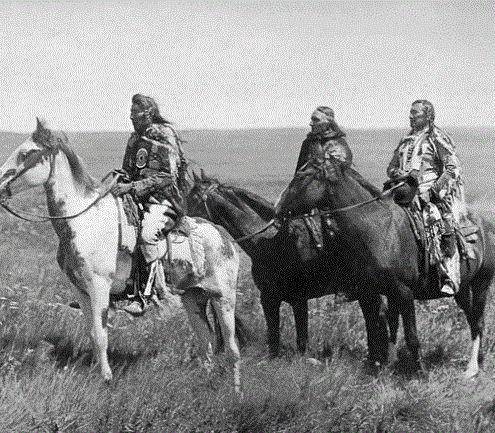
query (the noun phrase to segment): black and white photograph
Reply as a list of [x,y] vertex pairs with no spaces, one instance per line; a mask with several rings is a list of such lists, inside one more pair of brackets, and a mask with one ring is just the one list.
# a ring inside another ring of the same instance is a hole
[[0,3],[0,433],[58,433],[492,433],[495,425],[495,1],[168,0],[128,1],[8,0]]

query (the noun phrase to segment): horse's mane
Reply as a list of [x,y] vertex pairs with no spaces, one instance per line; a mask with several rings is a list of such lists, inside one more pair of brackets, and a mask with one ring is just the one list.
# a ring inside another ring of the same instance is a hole
[[62,131],[55,131],[45,128],[38,128],[32,135],[32,140],[38,144],[55,150],[59,150],[63,152],[67,158],[74,180],[85,189],[87,193],[94,191],[98,185],[98,183],[87,171],[82,161],[69,144],[67,135]]
[[347,170],[348,174],[355,180],[374,197],[378,197],[382,195],[381,191],[379,189],[366,179],[358,172],[352,167],[348,167]]
[[232,204],[242,208],[241,204],[248,206],[258,213],[263,218],[268,220],[273,218],[275,215],[275,211],[274,204],[254,193],[243,188],[227,183],[221,183],[218,179],[211,177],[207,177],[203,175],[200,181],[202,185],[216,185],[218,190],[223,194],[224,198]]

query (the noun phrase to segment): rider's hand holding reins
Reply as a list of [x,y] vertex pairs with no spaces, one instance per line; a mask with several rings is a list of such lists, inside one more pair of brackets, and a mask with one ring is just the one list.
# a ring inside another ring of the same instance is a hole
[[132,189],[132,183],[117,183],[112,187],[111,191],[114,196],[120,196],[131,191]]

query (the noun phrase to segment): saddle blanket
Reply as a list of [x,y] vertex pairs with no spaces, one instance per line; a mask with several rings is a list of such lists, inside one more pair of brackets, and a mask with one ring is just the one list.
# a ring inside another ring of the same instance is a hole
[[[441,236],[443,232],[443,223],[439,214],[437,218],[431,218],[419,212],[414,212],[406,208],[406,213],[409,217],[415,236],[419,242],[424,247],[426,252],[430,258],[430,263],[434,264],[443,259],[443,253],[440,245],[441,241]],[[455,230],[457,242],[461,256],[471,259],[475,259],[476,255],[474,250],[476,242],[479,238],[478,232],[479,228],[476,224],[475,216],[469,213],[468,217],[463,221],[463,225]]]
[[172,268],[176,266],[185,267],[188,263],[192,273],[199,277],[204,276],[205,270],[205,253],[203,245],[203,237],[200,231],[199,226],[192,217],[184,216],[178,226],[167,234],[166,238],[160,241],[158,245],[159,249],[159,254],[163,262],[171,264]]

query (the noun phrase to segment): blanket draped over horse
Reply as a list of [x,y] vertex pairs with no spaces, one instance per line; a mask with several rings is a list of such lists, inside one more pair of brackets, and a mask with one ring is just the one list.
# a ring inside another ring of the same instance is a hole
[[[107,355],[107,324],[110,294],[123,291],[131,269],[131,254],[138,242],[134,228],[128,225],[121,199],[109,195],[109,186],[96,181],[87,173],[78,157],[69,146],[65,134],[47,129],[39,120],[36,131],[14,151],[0,169],[0,197],[4,200],[12,194],[39,185],[44,185],[49,213],[54,229],[60,240],[57,258],[60,266],[74,285],[93,342],[103,378],[110,381],[112,374]],[[236,289],[240,260],[236,245],[225,229],[201,218],[186,217],[192,240],[179,232],[171,238],[171,258],[167,261],[173,265],[172,272],[174,286],[180,289],[182,303],[186,310],[192,326],[199,337],[201,350],[205,356],[210,353],[212,341],[211,328],[207,318],[206,304],[210,299],[220,323],[223,340],[234,365],[235,390],[240,391],[239,363],[240,355],[235,336],[235,317]]]
[[268,342],[271,355],[278,356],[280,340],[280,307],[283,300],[293,307],[296,327],[297,348],[301,352],[306,352],[308,341],[308,300],[343,291],[359,301],[367,323],[369,357],[372,362],[385,362],[387,352],[382,349],[387,345],[386,321],[383,315],[381,299],[377,292],[356,290],[356,275],[350,272],[350,254],[340,254],[346,241],[333,226],[310,215],[288,222],[281,227],[268,226],[275,216],[274,206],[258,195],[239,187],[220,183],[203,175],[195,177],[194,185],[187,197],[188,214],[198,214],[226,228],[250,257],[252,262],[252,277],[260,293],[260,299],[267,325]]
[[[365,290],[376,291],[388,297],[390,335],[390,342],[395,345],[399,313],[402,317],[407,347],[420,367],[419,350],[420,346],[417,334],[414,299],[432,299],[441,297],[438,274],[435,266],[425,266],[423,246],[418,242],[412,222],[404,209],[398,205],[388,196],[384,196],[352,168],[345,165],[331,156],[314,158],[302,171],[297,173],[281,196],[276,206],[277,214],[296,216],[316,207],[334,218],[346,243],[345,253],[349,253],[349,247],[353,258],[350,265],[356,268],[348,270],[359,276],[358,286]],[[495,228],[489,223],[471,213],[472,222],[479,227],[479,235],[472,247],[472,254],[464,256],[461,265],[461,288],[454,298],[465,313],[471,330],[472,350],[465,376],[470,377],[478,373],[484,312],[489,287],[495,271],[494,248],[490,240],[495,232]]]

